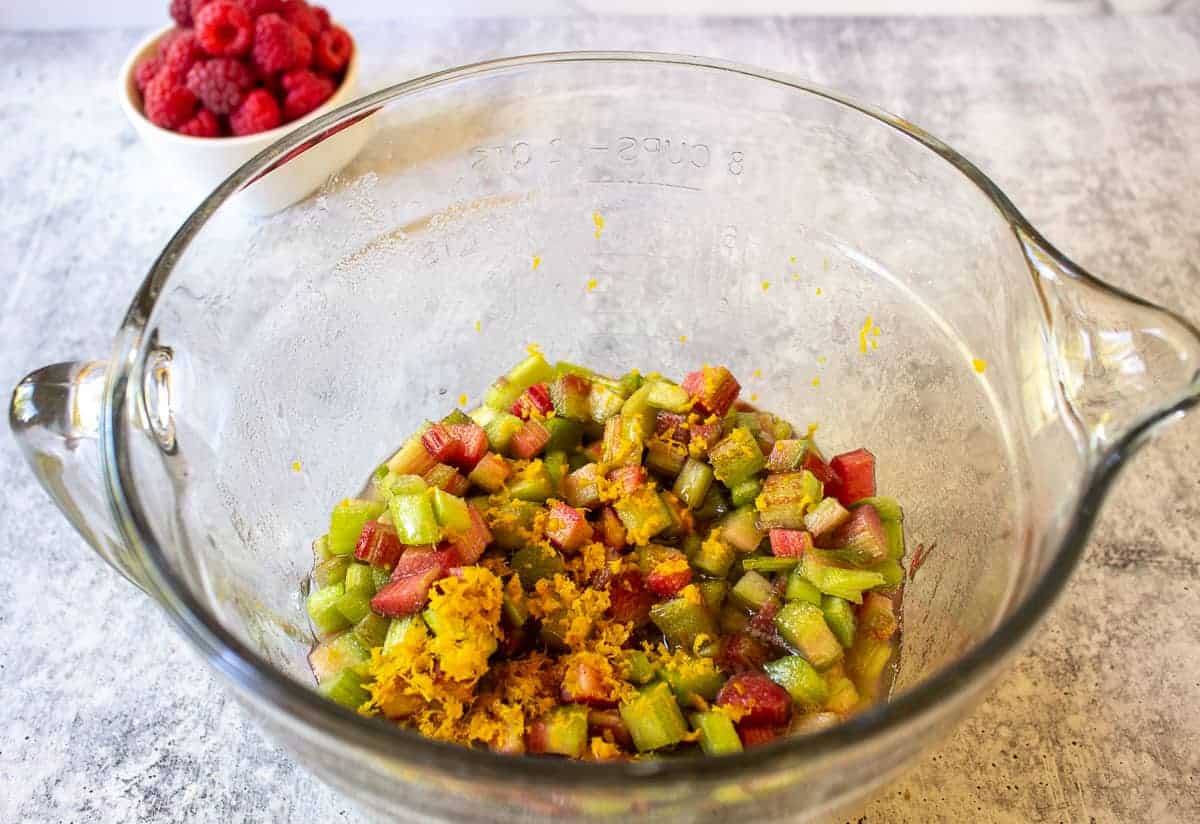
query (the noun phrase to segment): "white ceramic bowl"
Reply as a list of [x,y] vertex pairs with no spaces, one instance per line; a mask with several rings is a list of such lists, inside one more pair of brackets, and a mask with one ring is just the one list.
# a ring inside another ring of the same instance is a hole
[[[158,127],[143,115],[141,95],[134,81],[134,70],[143,58],[153,54],[160,40],[175,28],[168,26],[148,36],[132,50],[121,69],[119,95],[125,114],[143,142],[162,163],[172,176],[176,176],[200,194],[207,194],[247,161],[297,127],[347,102],[355,96],[359,64],[357,44],[346,68],[342,83],[329,100],[308,115],[268,131],[246,136],[207,138],[187,136]],[[255,213],[270,213],[283,208],[308,195],[331,175],[348,163],[367,141],[368,128],[365,122],[348,129],[288,162],[285,168],[258,180],[239,193],[235,200],[244,208]]]

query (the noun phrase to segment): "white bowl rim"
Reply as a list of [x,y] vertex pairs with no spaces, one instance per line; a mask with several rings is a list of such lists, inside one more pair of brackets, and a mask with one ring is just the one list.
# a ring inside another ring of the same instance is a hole
[[123,63],[120,71],[118,92],[122,108],[130,121],[140,121],[153,130],[162,138],[197,147],[203,146],[227,148],[271,143],[300,125],[341,105],[355,86],[357,80],[359,49],[356,41],[340,83],[328,100],[309,113],[270,130],[239,136],[202,137],[186,135],[158,126],[146,117],[136,97],[137,92],[133,74],[143,57],[167,35],[179,27],[172,23],[147,35],[134,46]]

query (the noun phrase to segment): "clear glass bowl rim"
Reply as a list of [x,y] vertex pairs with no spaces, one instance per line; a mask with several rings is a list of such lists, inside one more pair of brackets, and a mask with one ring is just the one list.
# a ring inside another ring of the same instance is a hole
[[1070,526],[1040,581],[987,636],[949,666],[909,690],[830,729],[812,734],[782,739],[736,755],[713,758],[698,756],[623,762],[588,762],[516,757],[434,741],[380,719],[364,717],[324,699],[314,691],[286,677],[220,625],[215,616],[196,599],[158,546],[136,493],[131,462],[127,458],[120,416],[131,387],[141,387],[140,359],[148,320],[178,258],[208,219],[231,195],[287,157],[290,152],[342,122],[367,116],[388,103],[425,90],[479,76],[541,65],[585,62],[670,65],[746,76],[819,97],[859,112],[910,137],[952,164],[987,196],[1014,231],[1030,239],[1070,274],[1096,284],[1137,304],[1152,305],[1092,277],[1063,256],[1034,229],[999,188],[972,163],[938,139],[900,117],[787,75],[717,59],[654,52],[584,51],[541,53],[480,62],[419,77],[352,101],[281,138],[239,169],[201,203],[166,245],[137,292],[119,332],[113,352],[100,428],[105,484],[120,529],[129,546],[142,548],[154,592],[175,624],[216,670],[293,720],[361,748],[380,758],[406,760],[455,773],[498,780],[553,781],[578,789],[599,789],[670,780],[728,780],[782,763],[815,760],[854,748],[866,739],[893,732],[964,692],[1018,648],[1052,605],[1080,557],[1102,501],[1119,468],[1155,425],[1196,404],[1194,394],[1155,411],[1093,459]]

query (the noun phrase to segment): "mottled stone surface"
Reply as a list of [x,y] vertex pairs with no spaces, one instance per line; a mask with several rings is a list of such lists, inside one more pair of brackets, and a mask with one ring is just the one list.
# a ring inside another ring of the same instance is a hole
[[[1084,265],[1124,286],[1200,319],[1200,18],[957,20],[518,20],[374,25],[360,34],[369,86],[405,78],[442,66],[506,54],[564,48],[650,48],[711,54],[797,73],[900,112],[965,152],[995,178],[1046,234]],[[916,769],[861,812],[863,822],[1180,822],[1200,820],[1200,485],[1200,416],[1174,428],[1136,457],[1117,485],[1081,567],[1038,639],[974,716]],[[355,821],[355,813],[262,737],[150,604],[92,557],[32,481],[9,438],[0,438],[0,685],[0,822]],[[158,250],[195,203],[152,164],[114,102],[115,73],[137,32],[0,36],[0,307],[0,383],[8,387],[34,366],[103,355],[131,294]]]

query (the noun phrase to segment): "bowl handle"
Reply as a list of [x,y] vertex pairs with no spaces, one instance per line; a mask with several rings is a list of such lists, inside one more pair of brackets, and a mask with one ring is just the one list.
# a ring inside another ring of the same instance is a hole
[[99,442],[99,428],[107,370],[105,361],[52,364],[29,374],[15,387],[10,404],[10,426],[30,467],[40,483],[78,532],[101,557],[144,592],[155,591],[142,561],[124,542],[104,491]]
[[1126,452],[1144,442],[1160,426],[1175,420],[1200,400],[1200,330],[1179,315],[1102,282],[1072,262],[1041,237],[1031,232],[1018,231],[1045,313],[1047,340],[1067,409],[1097,460],[1103,460],[1115,452]]

